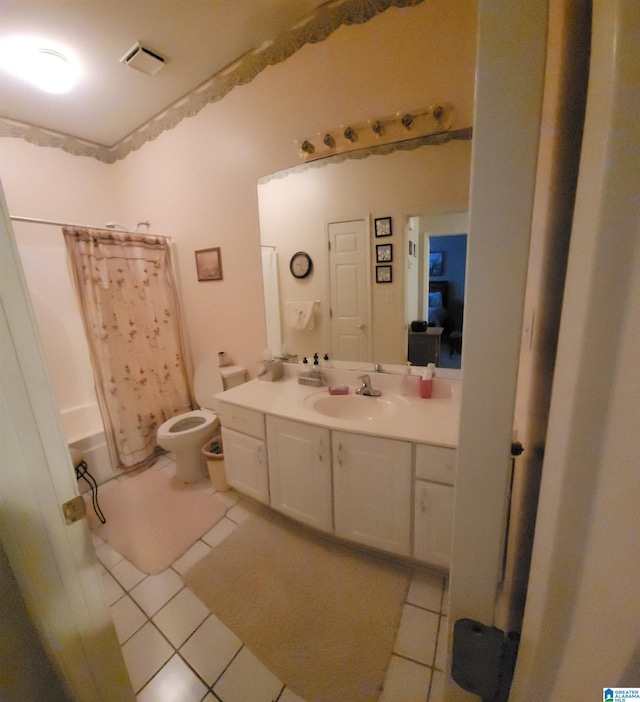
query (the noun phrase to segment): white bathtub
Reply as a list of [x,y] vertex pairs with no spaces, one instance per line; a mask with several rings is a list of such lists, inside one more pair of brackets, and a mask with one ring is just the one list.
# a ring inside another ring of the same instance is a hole
[[[118,475],[111,463],[107,445],[105,440],[103,424],[97,404],[90,404],[61,410],[62,425],[70,448],[73,448],[82,453],[87,464],[89,471],[99,485]],[[79,480],[79,487],[82,492],[89,490],[89,484],[84,480]]]

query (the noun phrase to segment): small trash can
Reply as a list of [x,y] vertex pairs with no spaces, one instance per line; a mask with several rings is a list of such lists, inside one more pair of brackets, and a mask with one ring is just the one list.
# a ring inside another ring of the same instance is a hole
[[226,480],[222,439],[221,435],[216,435],[204,445],[202,451],[207,461],[208,470],[211,482],[214,488],[218,491],[228,491],[230,487]]

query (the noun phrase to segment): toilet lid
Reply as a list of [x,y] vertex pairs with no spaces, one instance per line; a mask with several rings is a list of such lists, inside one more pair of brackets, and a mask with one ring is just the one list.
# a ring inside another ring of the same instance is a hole
[[215,395],[223,391],[223,385],[222,378],[215,358],[211,357],[205,359],[199,363],[196,369],[194,377],[194,394],[199,407],[203,409],[213,409],[214,405],[213,399]]

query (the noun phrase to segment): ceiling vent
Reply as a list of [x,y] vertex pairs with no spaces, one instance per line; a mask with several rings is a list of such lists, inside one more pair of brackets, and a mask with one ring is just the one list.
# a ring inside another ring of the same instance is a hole
[[154,75],[163,68],[166,63],[166,59],[150,49],[143,46],[138,42],[119,60],[125,64],[150,76]]

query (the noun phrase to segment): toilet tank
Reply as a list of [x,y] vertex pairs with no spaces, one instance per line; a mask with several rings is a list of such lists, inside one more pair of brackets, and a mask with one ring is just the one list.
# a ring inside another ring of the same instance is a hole
[[247,373],[245,368],[238,366],[231,365],[218,368],[222,377],[223,387],[224,391],[230,389],[246,382],[247,377]]

